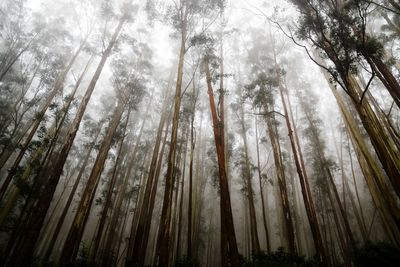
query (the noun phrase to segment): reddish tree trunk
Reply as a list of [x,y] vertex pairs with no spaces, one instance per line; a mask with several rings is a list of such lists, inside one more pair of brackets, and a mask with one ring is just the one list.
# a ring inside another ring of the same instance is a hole
[[[205,58],[204,63],[206,75],[209,98],[215,143],[217,152],[219,175],[219,180],[221,199],[222,216],[221,220],[224,220],[225,226],[221,231],[226,231],[226,236],[229,246],[229,250],[230,262],[232,267],[239,267],[240,265],[239,255],[237,246],[236,237],[233,220],[230,196],[228,182],[226,173],[224,141],[224,133],[223,120],[218,119],[212,85],[212,80],[207,58]],[[221,242],[225,242],[222,239]]]

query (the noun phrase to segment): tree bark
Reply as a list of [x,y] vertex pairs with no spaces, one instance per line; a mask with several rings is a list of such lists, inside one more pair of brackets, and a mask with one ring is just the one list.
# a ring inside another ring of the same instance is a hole
[[260,158],[259,140],[258,133],[258,127],[257,116],[255,116],[255,127],[256,143],[257,163],[257,169],[259,181],[260,194],[261,200],[262,210],[263,224],[264,228],[267,247],[267,252],[270,253],[271,251],[271,247],[267,220],[266,211],[266,206],[268,210],[268,201],[267,203],[268,198],[268,196],[266,200],[264,197],[262,181],[262,174]]
[[[146,221],[149,208],[149,202],[153,185],[156,178],[155,177],[157,161],[159,158],[159,153],[162,137],[164,126],[168,116],[168,109],[170,97],[170,84],[168,84],[167,91],[165,95],[162,107],[160,119],[157,132],[150,165],[149,172],[146,182],[143,200],[144,205],[139,208],[138,215],[138,223],[137,227],[135,231],[134,240],[132,240],[132,244],[128,249],[127,256],[127,260],[133,263],[137,263],[140,265],[144,265],[145,255],[146,248],[141,244],[143,244],[144,232],[145,224],[149,222]],[[172,78],[172,71],[171,76]]]
[[223,121],[221,121],[221,118],[218,119],[214,97],[211,74],[209,68],[209,64],[207,56],[204,61],[210,105],[212,121],[213,125],[214,136],[217,153],[218,164],[219,174],[219,180],[221,199],[222,219],[225,223],[225,228],[220,231],[226,231],[226,236],[229,246],[229,250],[230,262],[232,267],[239,267],[240,265],[239,255],[237,246],[236,237],[233,220],[230,196],[228,182],[226,172],[225,160],[224,137],[224,130]]
[[120,99],[116,108],[115,109],[113,116],[105,136],[103,140],[87,183],[78,207],[77,211],[63,247],[60,259],[60,264],[66,264],[74,261],[77,255],[82,237],[90,212],[90,210],[102,171],[109,152],[114,135],[119,124],[123,113],[125,109],[126,102]]
[[278,131],[276,124],[274,113],[270,113],[273,115],[266,117],[267,122],[268,132],[273,151],[273,153],[278,183],[280,194],[280,198],[283,212],[283,216],[285,224],[285,231],[286,239],[288,243],[288,251],[292,254],[296,254],[295,238],[294,231],[293,221],[288,198],[285,173],[280,145]]
[[[19,165],[29,147],[29,145],[33,138],[42,121],[42,119],[47,110],[57,94],[61,91],[64,82],[76,59],[82,50],[85,43],[81,43],[81,44],[71,59],[69,63],[64,71],[57,80],[55,84],[53,89],[47,97],[43,105],[38,113],[39,117],[32,121],[32,122],[28,136],[26,137],[16,158],[11,168],[0,189],[0,202],[1,202],[7,189],[15,174],[16,169]],[[3,158],[3,160],[0,165],[0,170],[10,157],[12,153],[9,153],[8,157]]]
[[[125,123],[123,127],[123,133],[120,141],[119,146],[117,157],[115,161],[113,170],[112,175],[110,180],[106,197],[104,201],[104,206],[102,210],[100,219],[99,226],[95,235],[95,239],[92,245],[92,249],[91,249],[89,258],[89,262],[96,262],[99,247],[107,217],[108,211],[110,208],[112,201],[112,197],[115,184],[118,176],[117,171],[118,166],[120,161],[122,157],[122,149],[124,142],[126,134],[127,126],[129,122],[129,118],[131,113],[131,109],[129,109],[126,116]],[[99,176],[100,178],[100,173]]]
[[[25,234],[25,240],[18,249],[17,248],[11,256],[8,266],[19,267],[23,267],[27,266],[32,257],[34,248],[48,210],[58,183],[62,173],[63,168],[76,135],[88,103],[108,57],[116,41],[126,19],[122,18],[120,21],[105,51],[93,77],[88,87],[76,114],[73,122],[69,130],[48,181],[32,213],[35,215],[28,219],[26,225],[31,225]],[[19,255],[24,255],[24,257],[20,257]]]
[[170,266],[170,257],[169,253],[171,244],[170,228],[172,212],[172,199],[174,180],[174,175],[177,141],[182,93],[181,93],[183,77],[184,58],[186,50],[185,46],[186,42],[186,26],[187,13],[183,22],[178,66],[176,87],[174,103],[174,109],[170,141],[170,147],[168,157],[166,178],[160,225],[158,234],[157,251],[157,256],[156,265],[166,267]]
[[240,115],[241,134],[243,142],[244,147],[245,167],[245,177],[247,189],[247,197],[249,212],[250,226],[251,248],[252,252],[259,254],[261,250],[260,247],[258,235],[256,216],[254,201],[254,193],[252,185],[252,177],[249,157],[248,152],[247,137],[245,125],[244,110],[243,103],[241,103],[240,111]]

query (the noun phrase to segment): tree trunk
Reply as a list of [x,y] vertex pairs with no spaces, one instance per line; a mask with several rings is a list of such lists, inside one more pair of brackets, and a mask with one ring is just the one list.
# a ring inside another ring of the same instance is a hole
[[[138,263],[140,265],[144,265],[145,255],[146,248],[142,246],[143,242],[145,224],[149,222],[146,221],[149,208],[149,205],[148,205],[151,193],[155,178],[156,168],[162,137],[162,135],[165,123],[168,116],[168,109],[170,97],[170,84],[168,84],[162,107],[160,119],[157,132],[150,165],[149,173],[147,177],[143,199],[144,204],[139,208],[138,215],[138,222],[137,227],[135,231],[134,238],[128,248],[127,257],[127,261],[134,263]],[[172,79],[172,73],[171,71],[170,83]]]
[[278,133],[274,113],[270,113],[272,114],[266,118],[267,122],[268,132],[270,140],[272,147],[278,183],[280,194],[280,198],[283,212],[283,216],[285,224],[286,240],[288,244],[288,251],[292,254],[296,254],[295,239],[293,222],[291,213],[289,203],[286,184],[286,180],[283,162]]
[[[281,82],[280,71],[281,71],[277,63],[275,51],[274,52],[275,69],[276,73],[278,82],[278,86],[281,100],[284,111],[286,125],[295,163],[295,164],[301,187],[303,199],[305,207],[313,238],[314,244],[318,258],[322,265],[323,266],[327,266],[327,261],[326,252],[319,227],[318,219],[315,211],[315,207],[308,181],[308,178],[304,164],[301,148],[299,143],[296,144],[293,132],[294,130],[292,126],[293,118],[289,118],[291,114],[289,114],[283,91],[283,86]],[[297,138],[297,143],[299,140],[296,132],[295,134]]]
[[169,253],[171,244],[170,243],[171,239],[169,230],[171,222],[172,202],[174,179],[174,175],[177,141],[182,93],[181,93],[183,77],[184,58],[186,50],[185,46],[186,40],[186,22],[185,20],[182,31],[180,48],[175,96],[174,103],[175,101],[170,141],[170,147],[168,157],[166,178],[161,218],[158,236],[157,248],[157,256],[156,265],[158,266],[169,267],[170,257]]
[[259,139],[258,134],[258,127],[257,116],[255,116],[255,127],[256,143],[257,163],[257,169],[259,180],[260,195],[261,199],[262,211],[263,223],[265,234],[266,241],[267,245],[267,252],[270,253],[271,251],[270,237],[269,236],[268,226],[266,214],[266,206],[268,210],[268,202],[264,200],[268,200],[268,196],[267,199],[264,198],[262,180],[262,173],[260,159]]
[[212,85],[212,80],[207,58],[205,58],[204,63],[206,75],[209,98],[214,135],[215,143],[217,152],[219,175],[219,180],[221,199],[221,203],[222,213],[223,217],[221,218],[225,223],[225,228],[220,231],[226,231],[226,235],[229,246],[229,250],[230,262],[232,267],[239,267],[240,265],[239,255],[237,246],[236,237],[233,220],[230,196],[228,182],[226,172],[225,160],[224,137],[224,130],[223,121],[218,117],[215,103],[213,90]]
[[186,254],[189,259],[192,258],[193,253],[192,248],[192,240],[193,232],[192,228],[193,220],[192,222],[193,216],[193,209],[192,205],[193,197],[193,169],[194,153],[196,142],[196,136],[194,127],[195,109],[196,105],[194,80],[193,82],[193,95],[192,112],[190,120],[190,154],[189,171],[188,204],[188,221],[187,244],[187,249]]
[[73,186],[67,201],[65,205],[62,213],[57,222],[57,224],[47,248],[43,259],[45,263],[49,260],[51,253],[54,248],[56,241],[66,217],[69,209],[71,205],[77,189],[80,183],[82,177],[89,161],[91,153],[97,141],[101,131],[101,129],[99,129],[93,141],[93,145],[91,145],[85,156],[80,169]]
[[[117,169],[122,156],[122,149],[126,134],[127,126],[129,122],[129,118],[131,113],[131,108],[127,112],[125,124],[123,127],[123,133],[120,141],[119,146],[117,157],[115,161],[113,170],[112,175],[110,180],[106,197],[104,201],[104,206],[101,212],[101,214],[99,226],[95,235],[95,239],[90,253],[89,262],[96,262],[99,247],[107,217],[108,211],[110,208],[112,201],[113,190],[118,176]],[[100,173],[99,176],[100,178]]]
[[77,211],[63,247],[60,259],[60,263],[63,264],[73,262],[77,255],[82,237],[90,212],[90,210],[102,171],[110,149],[113,138],[118,126],[119,126],[122,115],[125,109],[126,101],[119,99],[117,107],[115,109],[113,116],[103,140],[87,183],[78,207]]
[[252,185],[252,177],[249,157],[248,152],[247,137],[245,125],[244,110],[243,103],[241,103],[240,112],[241,135],[242,137],[244,147],[245,165],[246,166],[245,171],[246,171],[245,175],[247,190],[247,198],[249,210],[250,227],[251,239],[251,251],[257,254],[261,253],[260,252],[260,247],[258,235],[256,216],[255,209],[254,201],[253,196],[254,198],[254,193]]
[[[19,165],[29,147],[29,145],[33,138],[42,121],[44,115],[51,104],[56,95],[61,91],[64,82],[73,64],[83,48],[84,43],[82,43],[73,56],[68,65],[64,71],[57,80],[55,84],[53,89],[47,97],[44,104],[41,108],[39,112],[37,113],[39,117],[32,121],[30,128],[31,128],[28,135],[25,139],[23,144],[21,144],[21,148],[11,168],[0,189],[0,202],[1,202],[7,189],[15,174],[16,169]],[[4,158],[0,165],[0,169],[2,168],[12,154],[11,151],[8,156]]]
[[[25,235],[25,240],[18,249],[17,248],[11,256],[8,266],[19,267],[23,267],[27,266],[32,257],[34,248],[52,199],[62,173],[63,168],[74,140],[84,113],[91,96],[96,85],[98,79],[116,41],[126,19],[121,19],[113,35],[111,40],[103,54],[102,58],[88,87],[76,114],[73,122],[68,133],[47,183],[38,202],[34,208],[33,212],[34,216],[28,219],[26,225],[31,225]],[[24,257],[20,257],[19,255],[25,255]]]

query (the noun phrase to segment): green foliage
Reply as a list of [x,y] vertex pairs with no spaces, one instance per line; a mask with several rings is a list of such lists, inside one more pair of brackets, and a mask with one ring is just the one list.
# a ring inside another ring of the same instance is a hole
[[367,54],[374,57],[381,58],[384,56],[384,49],[382,43],[376,38],[368,38],[368,39],[358,45],[360,51],[364,51]]
[[375,36],[370,36],[367,32],[368,21],[370,10],[370,3],[360,0],[346,1],[341,5],[332,5],[330,1],[305,1],[291,0],[301,12],[298,29],[296,33],[298,38],[304,40],[310,40],[318,50],[322,52],[322,57],[330,59],[334,67],[328,65],[328,69],[334,81],[338,82],[343,86],[340,79],[345,79],[346,75],[357,73],[359,67],[359,63],[363,63],[371,57],[382,58],[384,54],[382,44]]
[[276,81],[270,76],[271,72],[260,72],[252,82],[244,86],[244,98],[249,98],[252,102],[254,107],[263,109],[267,110],[268,106],[272,107],[274,102],[273,91],[274,86],[276,86]]

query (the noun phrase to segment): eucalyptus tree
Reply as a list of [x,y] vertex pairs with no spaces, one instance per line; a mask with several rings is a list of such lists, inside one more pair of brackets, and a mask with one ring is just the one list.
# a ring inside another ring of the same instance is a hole
[[[203,1],[181,0],[168,9],[168,20],[180,38],[180,45],[177,76],[172,123],[170,145],[167,162],[168,162],[161,219],[158,236],[157,253],[157,264],[163,266],[170,266],[170,253],[171,239],[170,232],[172,203],[174,168],[176,157],[177,135],[178,131],[181,103],[185,53],[191,48],[187,41],[197,31],[196,26],[201,17],[210,17],[217,6],[221,5],[222,1]],[[213,23],[212,19],[207,28]]]
[[254,45],[248,50],[247,59],[251,70],[249,74],[249,82],[243,87],[243,97],[248,98],[256,109],[261,111],[259,114],[263,116],[267,124],[268,134],[272,148],[277,178],[280,195],[279,200],[284,214],[283,218],[285,222],[285,234],[289,252],[295,254],[296,250],[295,235],[292,212],[290,208],[285,168],[283,160],[282,144],[281,143],[279,129],[279,120],[282,115],[277,109],[276,98],[277,89],[279,84],[276,78],[276,69],[268,66],[274,66],[273,55],[273,51],[270,43],[267,43],[265,35],[256,35],[256,30],[250,31]]
[[[19,170],[15,171],[15,175],[13,175],[13,179],[17,181],[16,186],[12,186],[9,190],[8,195],[0,216],[0,224],[1,224],[14,206],[23,184],[28,185],[26,184],[32,183],[31,190],[35,190],[35,188],[40,187],[41,179],[39,179],[48,169],[51,164],[51,159],[58,142],[64,124],[68,123],[70,110],[74,105],[75,95],[86,72],[89,64],[91,61],[90,59],[69,95],[65,96],[62,107],[57,107],[57,104],[53,104],[50,108],[54,113],[53,117],[53,121],[50,127],[47,129],[45,125],[40,128],[38,135],[39,140],[36,140],[29,145],[30,155],[27,165]],[[30,183],[29,179],[32,174],[35,176]],[[42,119],[44,124],[46,123],[48,119]]]
[[239,133],[242,139],[243,145],[240,155],[239,162],[235,165],[240,169],[240,173],[244,180],[244,185],[242,190],[247,200],[249,209],[250,232],[251,242],[251,251],[256,254],[259,254],[261,250],[260,247],[258,232],[257,227],[257,221],[254,196],[255,196],[253,187],[252,183],[254,166],[250,159],[249,152],[247,132],[249,127],[246,123],[244,104],[239,95],[239,99],[236,100],[236,103],[232,103],[231,106],[233,112],[236,116],[237,123],[239,124]]
[[275,103],[273,91],[274,81],[268,78],[268,69],[267,72],[262,72],[256,75],[255,79],[249,84],[245,85],[246,96],[250,98],[254,106],[262,110],[261,114],[265,114],[265,119],[267,123],[268,133],[273,150],[274,159],[280,193],[280,202],[284,213],[285,229],[285,234],[288,242],[289,252],[296,253],[295,244],[294,227],[290,207],[287,189],[285,169],[283,163],[283,158],[281,146],[278,129],[278,121],[275,112]]
[[[14,116],[17,121],[21,122],[22,119],[26,120],[25,124],[18,123],[19,131],[9,137],[13,140],[3,151],[0,165],[3,166],[15,151],[17,155],[13,162],[5,181],[0,190],[0,198],[3,198],[6,190],[14,175],[14,173],[23,159],[27,150],[39,127],[45,123],[44,120],[46,112],[57,100],[56,97],[60,95],[64,87],[64,83],[78,56],[84,47],[85,40],[82,41],[74,54],[70,55],[71,46],[58,45],[59,41],[63,40],[67,43],[72,37],[63,28],[64,20],[52,18],[48,23],[42,22],[43,18],[39,17],[38,27],[43,28],[42,39],[38,40],[32,52],[33,60],[40,62],[40,68],[38,69],[39,83],[37,88],[33,88],[34,92],[34,99],[28,102],[28,107],[33,103],[37,104],[36,112],[34,117],[26,118],[26,112],[20,112],[21,106],[19,103]],[[26,92],[22,95],[21,104],[27,100],[24,100]],[[37,91],[39,87],[41,91],[39,95]],[[45,100],[39,101],[40,97]],[[39,99],[35,100],[37,96]]]
[[[240,264],[235,232],[233,220],[231,200],[228,183],[227,170],[226,171],[225,145],[224,134],[225,136],[223,117],[223,113],[224,107],[220,105],[224,102],[219,100],[218,107],[218,112],[216,106],[213,88],[213,78],[210,69],[210,64],[214,67],[219,64],[216,62],[216,58],[212,53],[208,47],[205,54],[203,63],[207,84],[213,128],[216,150],[218,166],[218,172],[221,200],[221,232],[225,232],[221,239],[221,248],[222,261],[224,260],[224,249],[227,250],[232,266],[239,266]],[[206,39],[202,41],[206,43],[211,41]],[[227,247],[223,244],[227,242]],[[223,262],[222,262],[222,264],[227,264]]]
[[137,262],[141,265],[144,264],[150,228],[148,225],[152,217],[154,205],[154,200],[155,192],[157,188],[158,177],[157,173],[157,165],[162,159],[163,154],[159,151],[165,146],[162,143],[163,131],[167,122],[169,114],[168,110],[169,108],[170,94],[171,92],[172,74],[167,84],[165,93],[163,96],[163,103],[161,109],[161,114],[159,123],[156,134],[155,142],[151,159],[148,176],[146,181],[143,198],[143,205],[138,208],[138,224],[134,234],[132,232],[129,242],[127,254],[127,261]]
[[[134,62],[129,62],[124,58],[139,57],[133,54],[124,55],[122,54],[120,59],[114,62],[114,75],[113,82],[117,97],[117,104],[114,111],[109,125],[99,151],[97,155],[96,160],[89,177],[83,194],[79,204],[78,209],[64,245],[60,261],[63,263],[73,261],[77,254],[85,226],[87,222],[90,210],[105,162],[118,126],[120,124],[123,113],[126,112],[127,114],[123,128],[125,133],[129,120],[129,116],[132,110],[137,108],[138,104],[142,101],[145,89],[143,75],[147,73],[136,72],[131,70],[139,66],[144,67]],[[111,200],[112,193],[115,181],[111,180],[106,199],[92,253],[92,260],[94,260],[99,244]],[[114,175],[114,179],[117,177]]]
[[0,8],[0,13],[2,14],[0,22],[0,32],[4,50],[0,52],[0,81],[3,82],[6,75],[16,71],[13,68],[22,55],[30,49],[40,37],[42,28],[38,27],[37,28],[29,29],[29,21],[31,18],[31,14],[26,6],[26,1],[7,1],[2,1]]
[[[25,224],[30,226],[24,235],[25,239],[9,258],[8,265],[13,266],[25,266],[30,260],[33,254],[34,247],[36,243],[45,217],[51,202],[53,196],[62,173],[63,168],[74,140],[84,113],[94,89],[107,60],[111,53],[113,48],[116,43],[123,26],[131,17],[132,6],[125,4],[123,6],[122,13],[114,17],[117,21],[117,25],[106,48],[102,53],[101,59],[94,75],[87,89],[70,128],[62,146],[61,150],[54,165],[45,187],[42,192],[41,196],[34,208],[33,216],[31,216]],[[17,257],[22,252],[27,256],[23,258]],[[112,16],[106,19],[112,19]]]
[[[329,59],[328,68],[318,62],[318,58],[313,61],[330,73],[334,81],[350,96],[368,134],[376,152],[393,186],[399,195],[400,183],[399,148],[390,133],[391,129],[387,129],[379,115],[380,111],[374,111],[372,107],[373,97],[367,96],[367,91],[376,75],[392,95],[394,101],[399,105],[400,86],[390,69],[382,60],[383,52],[382,44],[374,37],[366,33],[369,3],[358,1],[343,2],[339,1],[322,1],[294,0],[292,1],[300,12],[297,36],[301,39],[310,41],[324,59]],[[362,88],[355,75],[359,70],[359,64],[365,61],[371,67],[370,81]],[[294,37],[290,37],[297,42]]]

